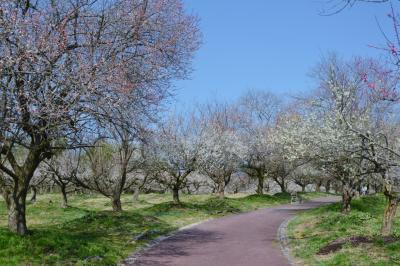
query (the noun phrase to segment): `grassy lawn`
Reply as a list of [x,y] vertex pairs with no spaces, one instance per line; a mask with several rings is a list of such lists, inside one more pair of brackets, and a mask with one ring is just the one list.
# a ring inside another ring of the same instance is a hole
[[[168,194],[155,194],[141,195],[141,200],[137,203],[133,203],[131,195],[124,195],[122,199],[123,212],[119,214],[111,212],[111,205],[109,200],[99,195],[78,195],[70,196],[69,203],[71,207],[64,209],[60,208],[60,195],[55,194],[38,195],[38,201],[27,206],[27,220],[31,234],[24,237],[14,235],[7,230],[7,214],[4,202],[0,199],[0,265],[113,265],[158,236],[171,232],[183,226],[211,218],[258,209],[289,202],[291,197],[287,194],[277,194],[273,196],[264,195],[264,196],[236,194],[231,196],[223,201],[209,195],[182,195],[182,206],[176,206],[171,202],[172,196]],[[310,193],[303,196],[307,198],[317,197],[325,195],[320,193]]]
[[[358,199],[353,202],[351,213],[347,215],[339,213],[340,204],[334,204],[305,212],[296,217],[289,225],[289,231],[290,243],[292,250],[292,254],[299,263],[305,265],[396,265],[400,265],[400,241],[396,240],[392,243],[385,243],[379,235],[385,204],[385,198],[381,195],[369,196]],[[338,250],[324,255],[317,255],[320,249],[335,240],[342,239],[352,236],[365,236],[371,243],[362,243],[358,246],[354,246],[348,243]],[[394,228],[394,235],[400,238],[400,216],[397,216]]]

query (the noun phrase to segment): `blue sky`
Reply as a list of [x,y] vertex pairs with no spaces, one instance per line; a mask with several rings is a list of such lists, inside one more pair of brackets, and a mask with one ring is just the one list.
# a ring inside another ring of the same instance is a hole
[[308,75],[311,69],[323,55],[329,52],[337,52],[341,57],[362,56],[377,56],[380,52],[368,45],[384,45],[384,39],[378,27],[376,19],[381,23],[384,30],[390,35],[392,31],[387,15],[390,10],[389,4],[359,4],[334,16],[321,16],[320,11],[326,1],[301,0],[183,0],[188,11],[197,14],[200,18],[200,28],[203,34],[203,44],[197,54],[193,63],[194,70],[190,80],[176,82],[178,104],[189,105],[194,102],[201,103],[214,99],[228,101],[236,99],[248,89],[267,90],[280,94],[297,94],[309,90],[313,87],[312,81]]

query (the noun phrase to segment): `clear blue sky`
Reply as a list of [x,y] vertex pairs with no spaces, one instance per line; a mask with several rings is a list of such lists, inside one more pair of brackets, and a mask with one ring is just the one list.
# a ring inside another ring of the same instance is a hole
[[184,0],[187,10],[196,14],[201,18],[200,27],[203,34],[203,44],[197,54],[193,65],[194,71],[190,80],[177,82],[177,97],[178,103],[187,105],[193,102],[203,102],[212,99],[227,101],[235,99],[248,89],[266,90],[273,91],[279,94],[289,94],[298,93],[312,88],[312,81],[308,76],[309,71],[318,61],[321,56],[329,52],[336,52],[342,57],[361,56],[374,56],[378,54],[378,50],[367,46],[384,44],[384,39],[378,28],[375,18],[380,22],[387,33],[391,34],[392,30],[387,15],[390,9],[389,4],[360,4],[333,16],[322,16],[318,13],[327,1],[301,0]]

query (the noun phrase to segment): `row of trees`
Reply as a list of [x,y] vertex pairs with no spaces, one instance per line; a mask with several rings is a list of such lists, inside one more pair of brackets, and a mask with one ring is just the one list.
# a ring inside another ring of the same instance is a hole
[[[325,173],[314,158],[294,158],[289,156],[288,147],[294,147],[287,141],[283,142],[287,135],[283,130],[283,118],[293,111],[291,107],[285,107],[272,93],[257,91],[249,91],[236,102],[230,104],[222,103],[207,104],[184,114],[171,114],[140,134],[140,137],[128,142],[123,150],[114,138],[95,139],[92,146],[62,153],[49,163],[43,164],[43,170],[37,176],[37,180],[42,180],[43,173],[49,176],[48,180],[58,185],[63,193],[63,184],[69,184],[75,187],[98,192],[111,199],[115,211],[122,210],[120,198],[123,191],[133,191],[136,199],[140,190],[144,191],[155,190],[172,192],[174,201],[179,204],[179,192],[198,192],[200,187],[208,187],[223,199],[227,186],[231,186],[233,191],[247,189],[252,180],[257,182],[256,192],[261,195],[273,181],[283,192],[287,192],[289,183],[296,184],[304,191],[307,186],[313,184],[318,191],[323,184],[328,192],[332,186],[337,191],[339,186],[335,179]],[[284,119],[285,124],[290,120]]]
[[[236,190],[240,190],[241,182],[245,188],[246,181],[240,178],[246,172],[249,176],[258,180],[257,193],[263,194],[266,177],[266,166],[260,168],[259,163],[266,163],[267,155],[260,157],[264,152],[260,144],[247,145],[247,141],[252,139],[251,135],[263,127],[267,130],[267,124],[259,124],[259,128],[252,124],[252,131],[248,131],[253,118],[249,116],[250,107],[242,101],[234,104],[226,104],[216,103],[205,105],[190,114],[171,114],[139,133],[136,139],[119,143],[116,138],[99,138],[96,134],[91,146],[61,152],[40,166],[31,183],[31,187],[44,184],[56,184],[62,193],[64,201],[63,205],[66,205],[66,187],[70,190],[83,189],[98,192],[112,200],[113,210],[118,211],[122,210],[120,198],[123,191],[134,191],[136,200],[140,191],[155,190],[170,190],[173,194],[173,200],[179,204],[179,192],[183,190],[194,192],[203,186],[207,186],[219,194],[220,198],[224,198],[225,189],[231,182],[232,178],[238,181]],[[270,118],[278,111],[276,98],[272,94],[259,92],[250,92],[242,100],[257,99],[263,99],[262,111]],[[260,137],[256,142],[266,142]],[[286,192],[287,180],[282,190]],[[273,102],[273,106],[263,104]]]
[[317,191],[323,185],[328,192],[332,188],[342,191],[342,210],[345,214],[350,211],[351,200],[360,192],[362,187],[369,187],[370,191],[383,192],[388,201],[384,214],[382,229],[382,235],[391,235],[393,222],[400,197],[399,166],[400,161],[399,140],[400,129],[399,104],[400,97],[397,93],[398,74],[379,61],[371,59],[356,58],[344,61],[334,55],[330,55],[319,63],[313,72],[317,83],[316,90],[307,97],[300,97],[286,105],[280,104],[276,97],[268,93],[251,91],[234,104],[210,104],[200,107],[198,112],[188,117],[166,122],[167,128],[162,127],[154,132],[157,140],[148,142],[149,146],[154,145],[154,155],[150,162],[158,162],[159,166],[152,167],[167,180],[171,181],[171,189],[174,193],[174,199],[179,202],[178,193],[185,185],[189,174],[196,171],[203,174],[213,181],[221,198],[233,173],[242,172],[259,181],[257,191],[262,195],[266,179],[272,179],[285,193],[289,180],[299,185],[304,189],[308,184],[314,184]]
[[[373,60],[355,59],[350,62],[344,62],[331,55],[316,68],[315,73],[319,88],[308,97],[298,98],[285,105],[272,93],[251,90],[234,103],[210,103],[183,114],[168,114],[154,124],[144,116],[140,123],[133,124],[141,114],[136,112],[132,117],[131,109],[123,110],[117,108],[119,120],[117,115],[83,136],[87,145],[70,150],[59,151],[39,165],[30,183],[32,190],[38,185],[47,182],[58,186],[63,198],[63,207],[67,207],[67,193],[78,190],[98,192],[111,199],[113,211],[122,211],[121,196],[125,191],[133,192],[136,201],[140,191],[171,191],[175,203],[180,204],[179,192],[196,192],[202,186],[210,186],[222,199],[229,184],[237,191],[242,187],[246,189],[250,179],[257,182],[256,192],[261,195],[272,180],[283,192],[287,192],[290,183],[299,185],[303,192],[308,185],[313,185],[318,192],[323,185],[326,191],[342,191],[344,212],[350,211],[350,201],[364,185],[376,191],[383,190],[390,200],[385,222],[385,233],[390,231],[391,219],[394,215],[397,204],[397,183],[395,156],[373,141],[395,141],[389,145],[396,145],[397,132],[397,95],[382,89],[394,86],[392,77],[385,75],[386,81],[382,79],[383,67]],[[377,81],[381,82],[378,90],[370,86]],[[387,160],[392,159],[389,170],[388,161],[382,161],[383,151]]]
[[257,182],[257,193],[262,194],[268,181],[272,180],[286,193],[290,181],[304,189],[311,183],[318,191],[322,185],[328,190],[342,190],[343,212],[349,212],[351,200],[362,186],[373,186],[375,191],[383,191],[388,200],[382,231],[385,235],[390,233],[399,198],[399,128],[397,84],[398,73],[375,60],[357,58],[350,61],[343,61],[334,56],[324,59],[315,70],[317,88],[311,95],[284,103],[271,93],[250,91],[234,103],[209,103],[183,114],[161,114],[164,100],[169,96],[173,80],[187,77],[190,72],[190,62],[201,41],[196,17],[186,14],[179,0],[94,0],[53,1],[5,0],[0,2],[1,97],[0,105],[0,191],[7,204],[9,230],[22,235],[27,233],[25,213],[27,192],[47,182],[58,185],[62,195],[64,208],[68,205],[67,193],[72,190],[95,191],[109,198],[115,211],[122,211],[121,196],[125,191],[133,191],[136,199],[141,190],[159,189],[172,191],[174,202],[179,203],[179,192],[192,188],[197,189],[205,183],[210,183],[213,191],[223,198],[226,188],[235,176],[238,182],[234,190],[248,183],[242,177],[247,176]]

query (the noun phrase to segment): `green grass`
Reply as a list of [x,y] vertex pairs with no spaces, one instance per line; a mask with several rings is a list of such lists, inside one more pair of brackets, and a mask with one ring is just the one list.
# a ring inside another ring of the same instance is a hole
[[[96,194],[71,196],[69,203],[71,207],[64,209],[60,208],[60,195],[56,194],[38,195],[38,201],[27,206],[27,218],[30,235],[22,237],[12,234],[7,229],[7,212],[4,202],[0,199],[0,265],[113,265],[150,241],[160,236],[171,232],[183,226],[216,217],[258,209],[289,202],[290,194],[278,194],[274,196],[265,195],[261,196],[240,194],[231,195],[223,201],[209,195],[182,195],[182,205],[178,206],[171,203],[172,196],[168,194],[155,194],[141,195],[141,201],[134,203],[131,195],[124,195],[122,199],[123,213],[112,213],[110,200]],[[310,194],[310,198],[320,196],[322,194]]]
[[325,197],[329,195],[334,196],[335,196],[335,194],[322,192],[300,192],[298,193],[301,198],[306,201],[309,200],[314,199],[312,198]]
[[[400,265],[400,242],[396,242],[391,244],[384,244],[381,237],[379,237],[379,233],[383,217],[383,212],[386,202],[384,196],[380,195],[374,195],[361,198],[353,201],[351,211],[348,215],[340,213],[340,203],[322,207],[302,213],[295,218],[289,225],[288,231],[293,255],[302,265]],[[371,237],[374,241],[368,244],[365,243],[355,247],[346,244],[342,249],[327,255],[316,255],[320,248],[325,246],[332,241],[351,236],[364,236]],[[394,228],[394,235],[400,237],[400,217],[398,216],[395,221]]]

